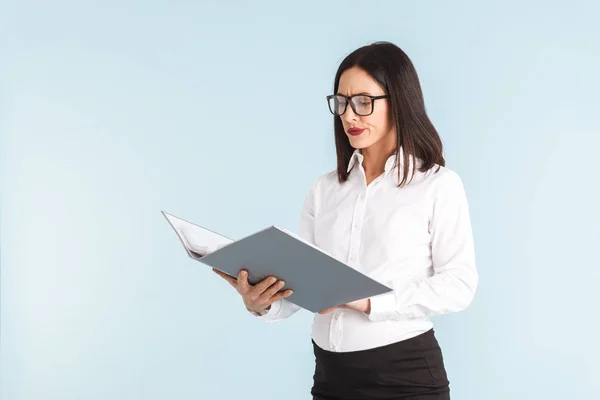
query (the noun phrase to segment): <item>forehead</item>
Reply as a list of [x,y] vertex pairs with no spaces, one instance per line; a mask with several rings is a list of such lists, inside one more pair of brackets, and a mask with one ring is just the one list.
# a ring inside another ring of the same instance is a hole
[[349,96],[360,93],[364,93],[374,95],[384,94],[384,91],[375,79],[372,78],[367,72],[360,68],[356,67],[352,67],[341,74],[337,93]]

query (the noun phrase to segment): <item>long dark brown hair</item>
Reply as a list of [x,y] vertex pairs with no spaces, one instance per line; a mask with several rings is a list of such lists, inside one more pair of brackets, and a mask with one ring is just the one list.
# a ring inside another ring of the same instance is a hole
[[[396,128],[396,164],[400,165],[400,149],[407,167],[411,162],[417,167],[415,156],[423,162],[418,167],[418,171],[425,172],[435,165],[445,166],[442,142],[437,131],[427,115],[419,79],[413,64],[404,51],[392,43],[379,41],[359,48],[348,55],[341,63],[336,74],[334,84],[334,95],[338,90],[340,77],[344,71],[353,67],[358,67],[366,72],[377,81],[389,96],[390,117]],[[347,167],[354,150],[349,141],[343,127],[340,117],[334,116],[334,129],[337,158],[337,173],[340,184],[348,179]],[[399,187],[407,183],[409,171],[414,175],[416,168],[398,168]],[[400,181],[400,170],[404,171]]]

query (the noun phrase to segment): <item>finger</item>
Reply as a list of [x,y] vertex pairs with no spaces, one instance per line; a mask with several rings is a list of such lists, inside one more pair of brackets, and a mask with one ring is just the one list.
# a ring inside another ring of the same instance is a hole
[[320,311],[319,314],[326,314],[330,312],[331,312],[337,308],[338,308],[337,306],[335,307],[333,307]]
[[257,292],[255,293],[260,296],[261,295],[268,289],[272,287],[277,281],[277,278],[276,278],[272,276],[262,280],[262,281],[256,284],[252,289],[252,290]]
[[237,283],[236,279],[222,272],[215,269],[212,270],[218,275],[224,279],[233,287],[237,289]]
[[248,282],[248,272],[243,269],[238,273],[238,277],[237,281],[238,285],[238,290],[242,293],[248,293],[250,289],[250,286]]
[[278,291],[282,289],[285,285],[285,281],[281,280],[280,280],[273,284],[272,284],[265,290],[262,293],[259,297],[259,300],[264,301],[268,301],[270,300],[272,296],[276,295]]
[[213,268],[213,272],[214,272],[221,277],[225,279],[228,279],[235,280],[235,278],[231,276],[230,275],[218,270]]
[[278,300],[288,297],[293,294],[293,290],[291,289],[287,289],[289,290],[284,291],[273,296],[268,300],[268,303],[272,303]]

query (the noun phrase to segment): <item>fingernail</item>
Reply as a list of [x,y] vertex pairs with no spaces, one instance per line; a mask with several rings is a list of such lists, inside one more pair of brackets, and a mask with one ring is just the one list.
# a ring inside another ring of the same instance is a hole
[[270,277],[269,280],[270,283],[274,283],[277,279],[274,277]]
[[283,287],[285,285],[285,281],[280,281],[279,284],[280,287]]

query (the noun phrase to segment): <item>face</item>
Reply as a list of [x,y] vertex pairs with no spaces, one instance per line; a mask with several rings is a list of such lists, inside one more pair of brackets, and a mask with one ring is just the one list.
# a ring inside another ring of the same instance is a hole
[[[377,99],[372,102],[373,111],[371,115],[363,116],[357,115],[352,108],[350,104],[347,105],[346,110],[340,117],[343,127],[352,147],[356,149],[376,148],[385,151],[389,149],[393,149],[395,145],[395,129],[389,118],[389,99]],[[357,67],[353,67],[343,72],[340,78],[338,90],[337,94],[348,96],[359,94],[365,94],[373,96],[380,96],[386,94],[382,87],[365,71]],[[358,129],[365,129],[361,131]]]

